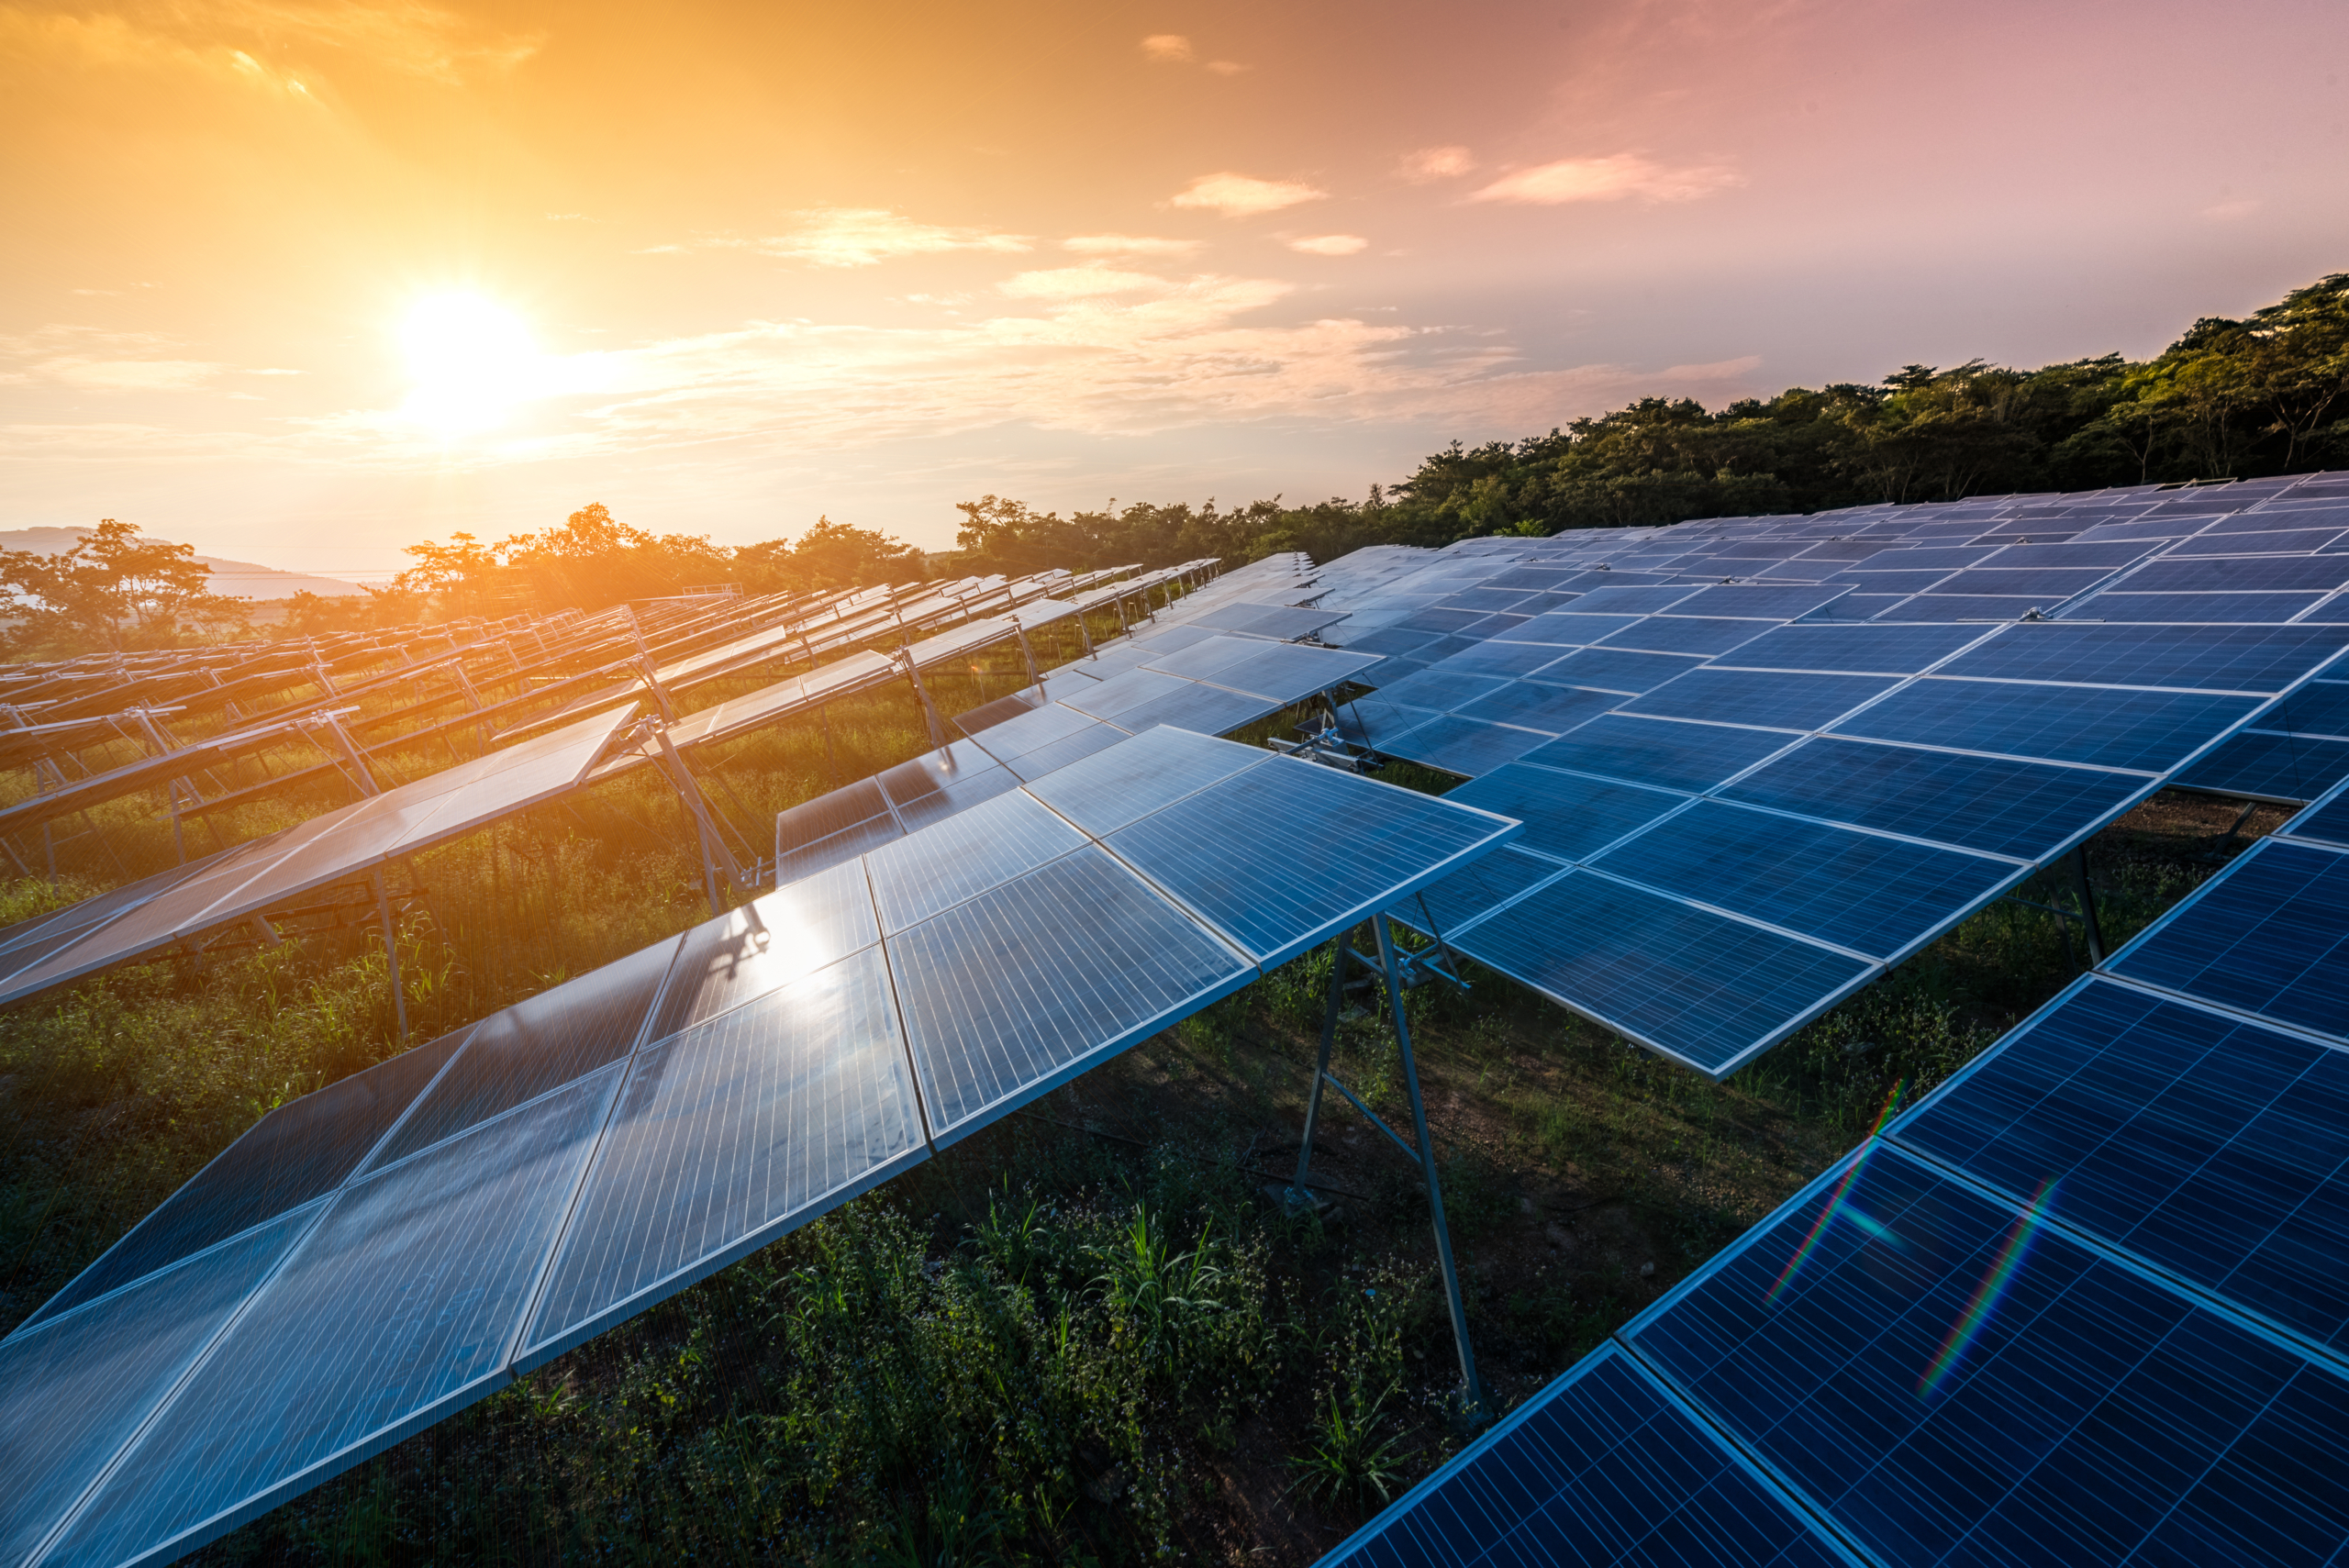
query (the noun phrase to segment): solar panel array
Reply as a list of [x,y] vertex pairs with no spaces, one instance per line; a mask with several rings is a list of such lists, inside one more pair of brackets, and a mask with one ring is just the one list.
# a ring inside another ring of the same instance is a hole
[[914,1163],[1499,843],[1516,826],[1490,815],[1267,752],[1160,727],[272,1112],[0,1346],[0,1562],[113,1565],[177,1555],[399,1440]]
[[2254,849],[1806,1190],[1343,1547],[1330,1561],[1398,1565],[1540,1561],[1937,1563],[1997,1561],[2288,1563],[2337,1562],[2349,1547],[2349,1469],[2339,1457],[2349,1418],[2349,784]]
[[[780,813],[776,832],[777,881],[786,884],[968,808],[1157,725],[1218,734],[1239,728],[1352,679],[1375,662],[1373,656],[1273,639],[1277,631],[1308,632],[1331,623],[1329,613],[1297,611],[1237,597],[1269,572],[1244,568],[1220,593],[1203,589],[1163,617],[1088,658],[1054,670],[1038,687],[961,716],[950,745]],[[1220,635],[1207,623],[1219,618],[1249,622],[1264,630]]]
[[[2298,481],[1898,507],[1466,543],[1431,557],[1346,558],[1299,588],[1316,608],[1351,612],[1319,635],[1382,660],[1341,717],[1350,737],[1379,752],[1470,777],[1452,796],[1522,817],[1525,840],[1396,914],[1467,955],[1690,1067],[1724,1076],[2170,783],[2277,797],[2279,769],[2304,799],[2333,782],[2321,727],[2343,728],[2339,653],[2349,642],[2349,481],[2321,475]],[[2258,789],[2242,789],[2245,751],[2262,770]]]

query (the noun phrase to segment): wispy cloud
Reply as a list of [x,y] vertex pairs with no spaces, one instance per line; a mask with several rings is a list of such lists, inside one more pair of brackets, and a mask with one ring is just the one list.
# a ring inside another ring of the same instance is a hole
[[1331,234],[1319,236],[1291,239],[1286,242],[1290,250],[1309,254],[1327,256],[1343,256],[1356,254],[1367,247],[1369,241],[1363,237],[1346,234]]
[[1211,73],[1223,76],[1234,76],[1249,71],[1252,67],[1244,63],[1225,60],[1215,60],[1207,62],[1205,69]]
[[1308,201],[1325,199],[1328,193],[1300,182],[1265,180],[1227,172],[1199,176],[1170,200],[1173,206],[1217,211],[1227,217],[1242,217],[1279,210]]
[[2223,201],[2202,209],[2201,216],[2207,219],[2219,222],[2239,221],[2258,212],[2264,204],[2258,198],[2237,198]]
[[184,0],[169,5],[131,3],[98,11],[33,6],[0,8],[0,36],[17,48],[53,57],[60,52],[99,66],[174,66],[244,79],[306,96],[309,91],[291,73],[296,59],[312,67],[334,57],[451,86],[505,74],[540,52],[543,33],[499,31],[459,12],[414,0],[299,4],[277,0]]
[[1173,286],[1165,280],[1152,274],[1093,265],[1019,272],[998,285],[999,292],[1009,297],[1045,300],[1063,300],[1140,292],[1159,292]]
[[1097,255],[1184,255],[1193,253],[1200,248],[1200,242],[1193,239],[1115,234],[1099,234],[1072,237],[1062,241],[1063,248],[1080,254]]
[[1627,153],[1600,158],[1567,159],[1516,171],[1469,195],[1468,201],[1553,205],[1584,201],[1609,201],[1633,197],[1655,203],[1695,199],[1743,182],[1734,171],[1720,166],[1667,167],[1639,154]]
[[1196,57],[1190,39],[1186,36],[1172,34],[1160,34],[1144,37],[1141,41],[1141,48],[1145,56],[1152,61],[1166,63],[1186,64],[1192,62]]
[[1406,155],[1400,161],[1397,172],[1405,179],[1417,183],[1463,176],[1477,166],[1468,148],[1461,146],[1448,145],[1419,149]]
[[24,335],[0,338],[0,382],[20,384],[44,383],[87,391],[186,391],[206,387],[230,367],[213,361],[186,358],[172,351],[183,345],[161,334],[110,331],[60,322]]
[[823,208],[803,212],[801,226],[790,234],[748,242],[764,253],[821,266],[843,268],[872,265],[897,257],[966,250],[1005,253],[1025,252],[1032,247],[1030,238],[976,228],[957,228],[921,223],[887,209]]

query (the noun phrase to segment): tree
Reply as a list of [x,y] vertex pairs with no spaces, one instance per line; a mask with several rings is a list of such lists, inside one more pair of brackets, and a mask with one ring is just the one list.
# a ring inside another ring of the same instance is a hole
[[195,560],[194,547],[139,539],[132,528],[109,517],[61,555],[18,550],[0,550],[0,584],[9,592],[17,622],[8,639],[16,651],[50,650],[64,652],[173,645],[190,636],[250,635],[245,602],[209,592],[209,567]]

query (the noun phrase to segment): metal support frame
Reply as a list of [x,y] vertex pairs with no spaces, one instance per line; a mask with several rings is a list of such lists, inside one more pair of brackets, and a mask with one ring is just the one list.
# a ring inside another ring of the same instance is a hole
[[[1464,1413],[1473,1426],[1490,1419],[1486,1392],[1477,1374],[1460,1283],[1445,1219],[1439,1177],[1405,1012],[1402,959],[1395,943],[1389,921],[1382,914],[1371,921],[1378,951],[1375,960],[1353,951],[1344,932],[1331,941],[1331,973],[1315,1073],[1308,1098],[1297,1173],[1286,1196],[1292,1207],[1310,1203],[1310,1163],[1324,1086],[1334,1087],[1379,1130],[1419,1164],[1428,1196],[1431,1223],[1461,1370]],[[1384,984],[1397,1037],[1407,1093],[1412,1115],[1415,1141],[1406,1141],[1329,1070],[1350,962],[1375,973]]]
[[651,725],[651,732],[660,748],[661,759],[685,809],[694,823],[702,856],[706,894],[714,916],[726,913],[726,906],[718,884],[721,874],[737,887],[749,888],[752,882],[728,847],[698,785],[662,726]]
[[1085,613],[1081,612],[1074,617],[1085,655],[1088,661],[1097,661],[1097,655],[1091,639]]
[[663,722],[672,724],[677,721],[678,716],[667,692],[657,678],[657,667],[648,654],[637,662],[639,672],[658,708]]
[[1011,620],[1025,662],[1030,684],[1041,684],[1041,676],[1036,658],[1026,630],[1015,616]]
[[405,1049],[408,1040],[408,1027],[397,945],[396,930],[381,869],[376,867],[369,872],[369,884],[376,904],[395,1003],[399,1044]]
[[2100,966],[2105,960],[2106,951],[2093,894],[2087,876],[2087,846],[2083,841],[2068,859],[2081,911],[2081,918],[2091,967]]
[[949,748],[942,720],[930,696],[909,649],[900,651],[899,656],[926,719],[932,742],[932,749],[942,751]]

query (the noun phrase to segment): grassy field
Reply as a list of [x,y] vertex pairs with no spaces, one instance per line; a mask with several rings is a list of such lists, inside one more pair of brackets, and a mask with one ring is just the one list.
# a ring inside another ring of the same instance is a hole
[[[221,1563],[775,1561],[892,1563],[1188,1561],[1302,1564],[1456,1448],[1455,1367],[1416,1173],[1342,1102],[1328,1102],[1313,1164],[1333,1210],[1292,1218],[1260,1191],[1293,1170],[1329,960],[1313,954],[903,1177],[207,1550]],[[1480,1365],[1497,1407],[1529,1396],[1861,1139],[1897,1084],[1920,1095],[2080,973],[2080,943],[2052,913],[1998,904],[1723,1085],[1660,1063],[1494,975],[1410,993],[1411,1019]],[[395,1051],[385,967],[363,920],[299,943],[127,969],[0,1015],[0,1322],[17,1322],[266,1109]],[[707,912],[678,803],[649,771],[420,857],[404,874],[403,963],[419,1040],[673,933]],[[834,709],[829,741],[807,726],[739,743],[710,793],[749,842],[778,808],[910,755],[924,743],[911,703],[894,691]],[[2108,940],[2117,944],[2216,870],[2226,805],[2165,795],[2100,836],[2090,851]],[[1341,1026],[1337,1067],[1384,1114],[1402,1105],[1393,1031],[1374,1010]],[[1020,684],[1016,656],[932,690],[956,710]],[[0,893],[18,918],[63,895],[30,880]],[[1393,782],[1438,791],[1453,781],[1397,764]],[[2061,885],[2021,890],[2041,905],[2069,901]],[[2282,820],[2264,811],[2242,841]]]

